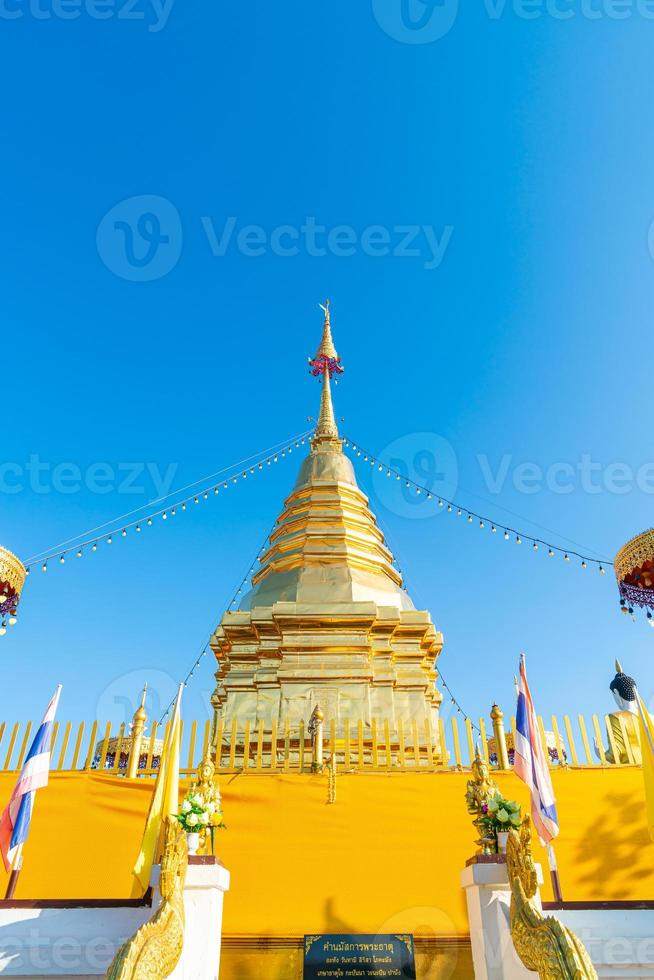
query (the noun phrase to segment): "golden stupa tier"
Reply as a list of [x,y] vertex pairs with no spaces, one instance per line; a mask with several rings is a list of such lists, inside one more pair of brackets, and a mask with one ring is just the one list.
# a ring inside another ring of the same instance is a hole
[[375,719],[389,723],[430,721],[432,732],[437,732],[440,695],[435,686],[435,663],[442,647],[442,635],[436,631],[428,612],[415,610],[365,496],[358,487],[352,465],[343,453],[332,405],[329,370],[323,370],[320,413],[309,456],[303,462],[294,490],[287,499],[250,590],[237,611],[226,613],[211,642],[218,662],[217,688],[211,701],[222,723],[265,725],[308,722],[316,705],[322,709],[327,723],[335,721],[341,732],[345,722],[370,724]]

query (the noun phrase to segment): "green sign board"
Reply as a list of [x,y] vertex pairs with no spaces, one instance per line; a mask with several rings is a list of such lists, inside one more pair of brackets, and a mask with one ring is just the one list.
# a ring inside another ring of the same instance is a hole
[[416,980],[413,935],[323,935],[305,935],[304,940],[304,967],[303,980],[362,980],[369,977],[378,980]]

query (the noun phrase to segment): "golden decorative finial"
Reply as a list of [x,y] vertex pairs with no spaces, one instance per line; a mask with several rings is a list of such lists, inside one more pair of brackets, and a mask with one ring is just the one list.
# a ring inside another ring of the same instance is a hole
[[139,766],[141,752],[141,748],[147,720],[147,715],[145,709],[145,702],[147,690],[147,683],[145,683],[142,693],[140,703],[133,716],[129,737],[126,741],[126,746],[129,751],[128,770],[127,772],[128,778],[136,778]]
[[320,409],[315,437],[312,441],[313,449],[325,442],[330,449],[340,449],[340,441],[331,396],[331,380],[334,374],[342,373],[343,369],[340,363],[340,359],[333,343],[330,324],[329,299],[325,305],[319,304],[325,313],[322,340],[314,358],[310,361],[311,371],[314,376],[322,376],[322,388]]
[[331,379],[335,373],[339,374],[343,372],[339,356],[334,345],[331,333],[329,300],[326,300],[325,305],[319,304],[324,313],[324,322],[321,342],[313,359],[310,359],[310,368],[313,375],[317,376],[328,372]]
[[615,664],[616,672],[619,673],[623,673],[623,669],[620,663],[620,662],[616,657]]
[[324,317],[323,332],[321,342],[314,359],[323,358],[330,360],[338,360],[338,355],[334,345],[331,333],[330,316],[330,302],[328,298],[324,304],[319,304],[324,313]]
[[145,710],[145,704],[148,685],[146,681],[143,688],[140,704],[134,713],[132,725],[134,726],[139,720],[144,722],[148,719]]

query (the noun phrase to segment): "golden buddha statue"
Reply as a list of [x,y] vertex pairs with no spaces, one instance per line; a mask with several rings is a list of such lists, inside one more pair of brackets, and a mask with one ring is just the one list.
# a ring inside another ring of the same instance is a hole
[[489,811],[489,803],[492,798],[499,794],[499,788],[495,781],[491,779],[489,766],[481,756],[477,747],[472,767],[473,778],[467,782],[466,795],[466,801],[468,812],[476,818],[473,822],[479,834],[479,839],[475,842],[480,845],[480,854],[485,855],[495,854],[495,836],[484,820]]
[[197,854],[213,854],[213,830],[223,825],[220,791],[215,781],[215,765],[208,748],[196,772],[196,776],[189,789],[189,796],[199,796],[209,812],[209,823],[199,830],[200,842]]

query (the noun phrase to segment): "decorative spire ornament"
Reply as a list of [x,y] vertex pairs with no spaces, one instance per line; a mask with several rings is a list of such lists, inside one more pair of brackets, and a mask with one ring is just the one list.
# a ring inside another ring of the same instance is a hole
[[650,625],[654,625],[652,614],[654,610],[654,529],[649,529],[630,540],[618,553],[614,561],[614,567],[620,595],[620,606],[623,613],[633,615],[633,607],[638,606],[647,611],[647,620]]
[[343,373],[343,368],[333,342],[330,323],[329,300],[324,305],[320,304],[325,314],[321,343],[314,358],[310,361],[311,373],[317,377],[322,376],[322,388],[320,408],[315,434],[312,440],[312,448],[336,449],[342,452],[342,442],[339,437],[338,429],[334,413],[331,391],[331,380],[334,375]]
[[0,636],[5,634],[7,625],[14,626],[17,620],[17,611],[21,593],[27,573],[25,566],[14,554],[0,545]]
[[324,319],[322,339],[314,358],[309,360],[310,370],[313,376],[328,374],[330,379],[339,374],[344,373],[340,358],[334,345],[331,333],[330,316],[330,302],[328,298],[324,304],[319,304],[324,313]]

